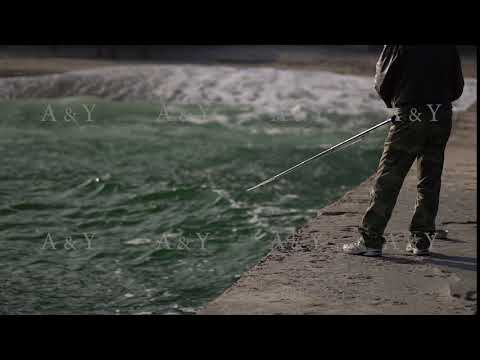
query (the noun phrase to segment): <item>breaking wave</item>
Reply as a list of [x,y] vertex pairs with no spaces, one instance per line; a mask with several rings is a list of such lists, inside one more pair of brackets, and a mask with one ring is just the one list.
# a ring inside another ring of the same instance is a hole
[[[61,74],[0,79],[0,99],[45,98],[59,98],[75,96],[92,96],[115,101],[147,101],[180,105],[191,104],[238,106],[248,106],[257,113],[271,114],[281,112],[289,112],[300,120],[308,113],[351,115],[385,111],[384,106],[374,91],[372,78],[337,74],[320,71],[286,70],[269,68],[242,68],[219,66],[174,65],[130,65],[71,72]],[[477,83],[475,79],[467,79],[463,96],[455,105],[455,110],[463,111],[476,101],[476,91]]]

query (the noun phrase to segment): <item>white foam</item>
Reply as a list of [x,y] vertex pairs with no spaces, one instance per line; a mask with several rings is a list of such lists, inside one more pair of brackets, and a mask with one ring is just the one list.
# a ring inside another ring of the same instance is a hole
[[[255,112],[267,114],[290,113],[297,119],[302,120],[306,113],[333,113],[345,115],[357,115],[363,113],[385,111],[384,105],[374,91],[372,77],[344,75],[321,71],[288,70],[269,68],[241,68],[218,66],[175,65],[132,65],[71,72],[60,74],[30,77],[0,78],[0,99],[31,98],[52,98],[76,96],[93,96],[111,100],[128,101],[151,101],[166,104],[188,104],[246,106],[252,107]],[[455,110],[460,111],[465,110],[476,101],[476,79],[467,79],[463,96],[455,105]]]
[[125,244],[130,245],[140,245],[149,244],[153,241],[151,239],[141,238],[134,238],[136,239],[129,240],[125,242]]

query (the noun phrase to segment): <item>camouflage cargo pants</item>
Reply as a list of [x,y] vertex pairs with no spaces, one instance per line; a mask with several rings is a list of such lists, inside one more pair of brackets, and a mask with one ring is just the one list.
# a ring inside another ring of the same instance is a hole
[[444,105],[439,108],[434,117],[430,108],[426,106],[407,107],[401,108],[395,122],[391,127],[385,142],[383,154],[376,174],[369,207],[359,228],[367,246],[375,248],[381,247],[385,242],[383,235],[392,213],[405,178],[415,160],[417,161],[417,177],[418,177],[416,206],[409,230],[415,238],[425,246],[429,246],[427,234],[433,234],[435,230],[435,220],[438,212],[441,181],[444,163],[444,152],[451,133],[452,125],[452,110],[451,105]]

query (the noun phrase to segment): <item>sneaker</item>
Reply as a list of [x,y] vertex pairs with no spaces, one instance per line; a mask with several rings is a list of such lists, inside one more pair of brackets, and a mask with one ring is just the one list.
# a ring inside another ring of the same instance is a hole
[[372,248],[367,247],[363,239],[361,239],[356,242],[343,245],[343,249],[344,253],[352,255],[359,255],[371,257],[375,257],[382,256],[382,248],[378,249]]
[[428,256],[430,255],[430,251],[429,248],[423,249],[418,248],[416,245],[410,242],[407,244],[406,251],[408,253],[410,253],[417,256]]

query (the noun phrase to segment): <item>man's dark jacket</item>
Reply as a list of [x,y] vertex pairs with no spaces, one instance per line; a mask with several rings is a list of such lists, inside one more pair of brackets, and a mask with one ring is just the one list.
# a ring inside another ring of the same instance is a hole
[[375,81],[375,88],[378,93],[388,108],[413,105],[434,104],[448,104],[460,98],[464,88],[464,81],[460,58],[456,46],[452,45],[385,45],[377,65]]

